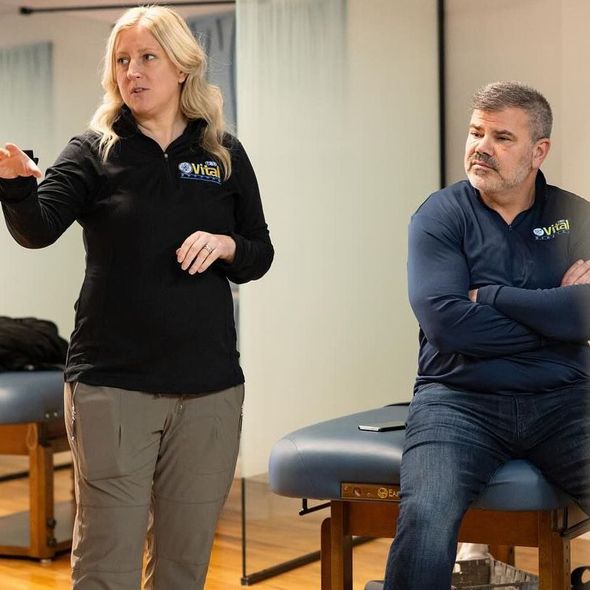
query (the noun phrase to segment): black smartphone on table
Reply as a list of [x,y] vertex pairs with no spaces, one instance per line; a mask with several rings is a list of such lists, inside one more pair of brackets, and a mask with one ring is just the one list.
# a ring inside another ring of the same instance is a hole
[[363,431],[374,432],[382,432],[400,430],[404,430],[406,426],[405,421],[389,421],[387,422],[378,423],[372,424],[364,424],[358,425],[358,429]]

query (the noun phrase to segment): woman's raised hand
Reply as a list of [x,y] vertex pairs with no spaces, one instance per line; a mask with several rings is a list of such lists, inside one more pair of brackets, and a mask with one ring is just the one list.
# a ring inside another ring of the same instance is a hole
[[17,146],[11,143],[6,143],[4,148],[0,147],[0,178],[7,179],[13,179],[19,177],[26,177],[33,176],[40,179],[42,172],[34,162]]

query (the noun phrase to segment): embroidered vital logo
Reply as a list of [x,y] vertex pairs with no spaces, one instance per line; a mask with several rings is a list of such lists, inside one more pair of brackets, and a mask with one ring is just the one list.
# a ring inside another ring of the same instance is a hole
[[561,234],[565,234],[569,233],[570,229],[570,225],[569,220],[562,220],[557,221],[551,225],[546,227],[537,227],[532,230],[536,240],[545,240],[554,239],[557,235]]
[[181,162],[178,166],[180,173],[180,178],[190,180],[198,180],[202,181],[213,182],[217,184],[221,184],[220,171],[219,165],[214,161],[206,161],[202,163],[197,163]]

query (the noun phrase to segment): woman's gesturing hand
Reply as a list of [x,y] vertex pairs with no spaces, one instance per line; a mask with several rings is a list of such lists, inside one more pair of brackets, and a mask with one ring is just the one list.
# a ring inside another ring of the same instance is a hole
[[190,274],[201,273],[205,271],[215,260],[219,259],[230,263],[233,262],[236,247],[235,242],[231,237],[220,234],[213,234],[201,231],[197,231],[187,237],[181,246],[176,252],[177,260],[181,266],[182,270],[187,270]]
[[7,143],[4,148],[0,147],[0,178],[9,179],[13,179],[19,177],[26,177],[33,176],[39,178],[42,176],[42,172],[32,160],[17,146],[11,143]]

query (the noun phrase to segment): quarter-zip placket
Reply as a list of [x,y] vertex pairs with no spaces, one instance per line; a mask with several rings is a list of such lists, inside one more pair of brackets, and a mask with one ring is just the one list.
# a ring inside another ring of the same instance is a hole
[[165,151],[163,152],[164,156],[167,178],[171,183],[172,181],[172,174],[170,168],[169,154]]

